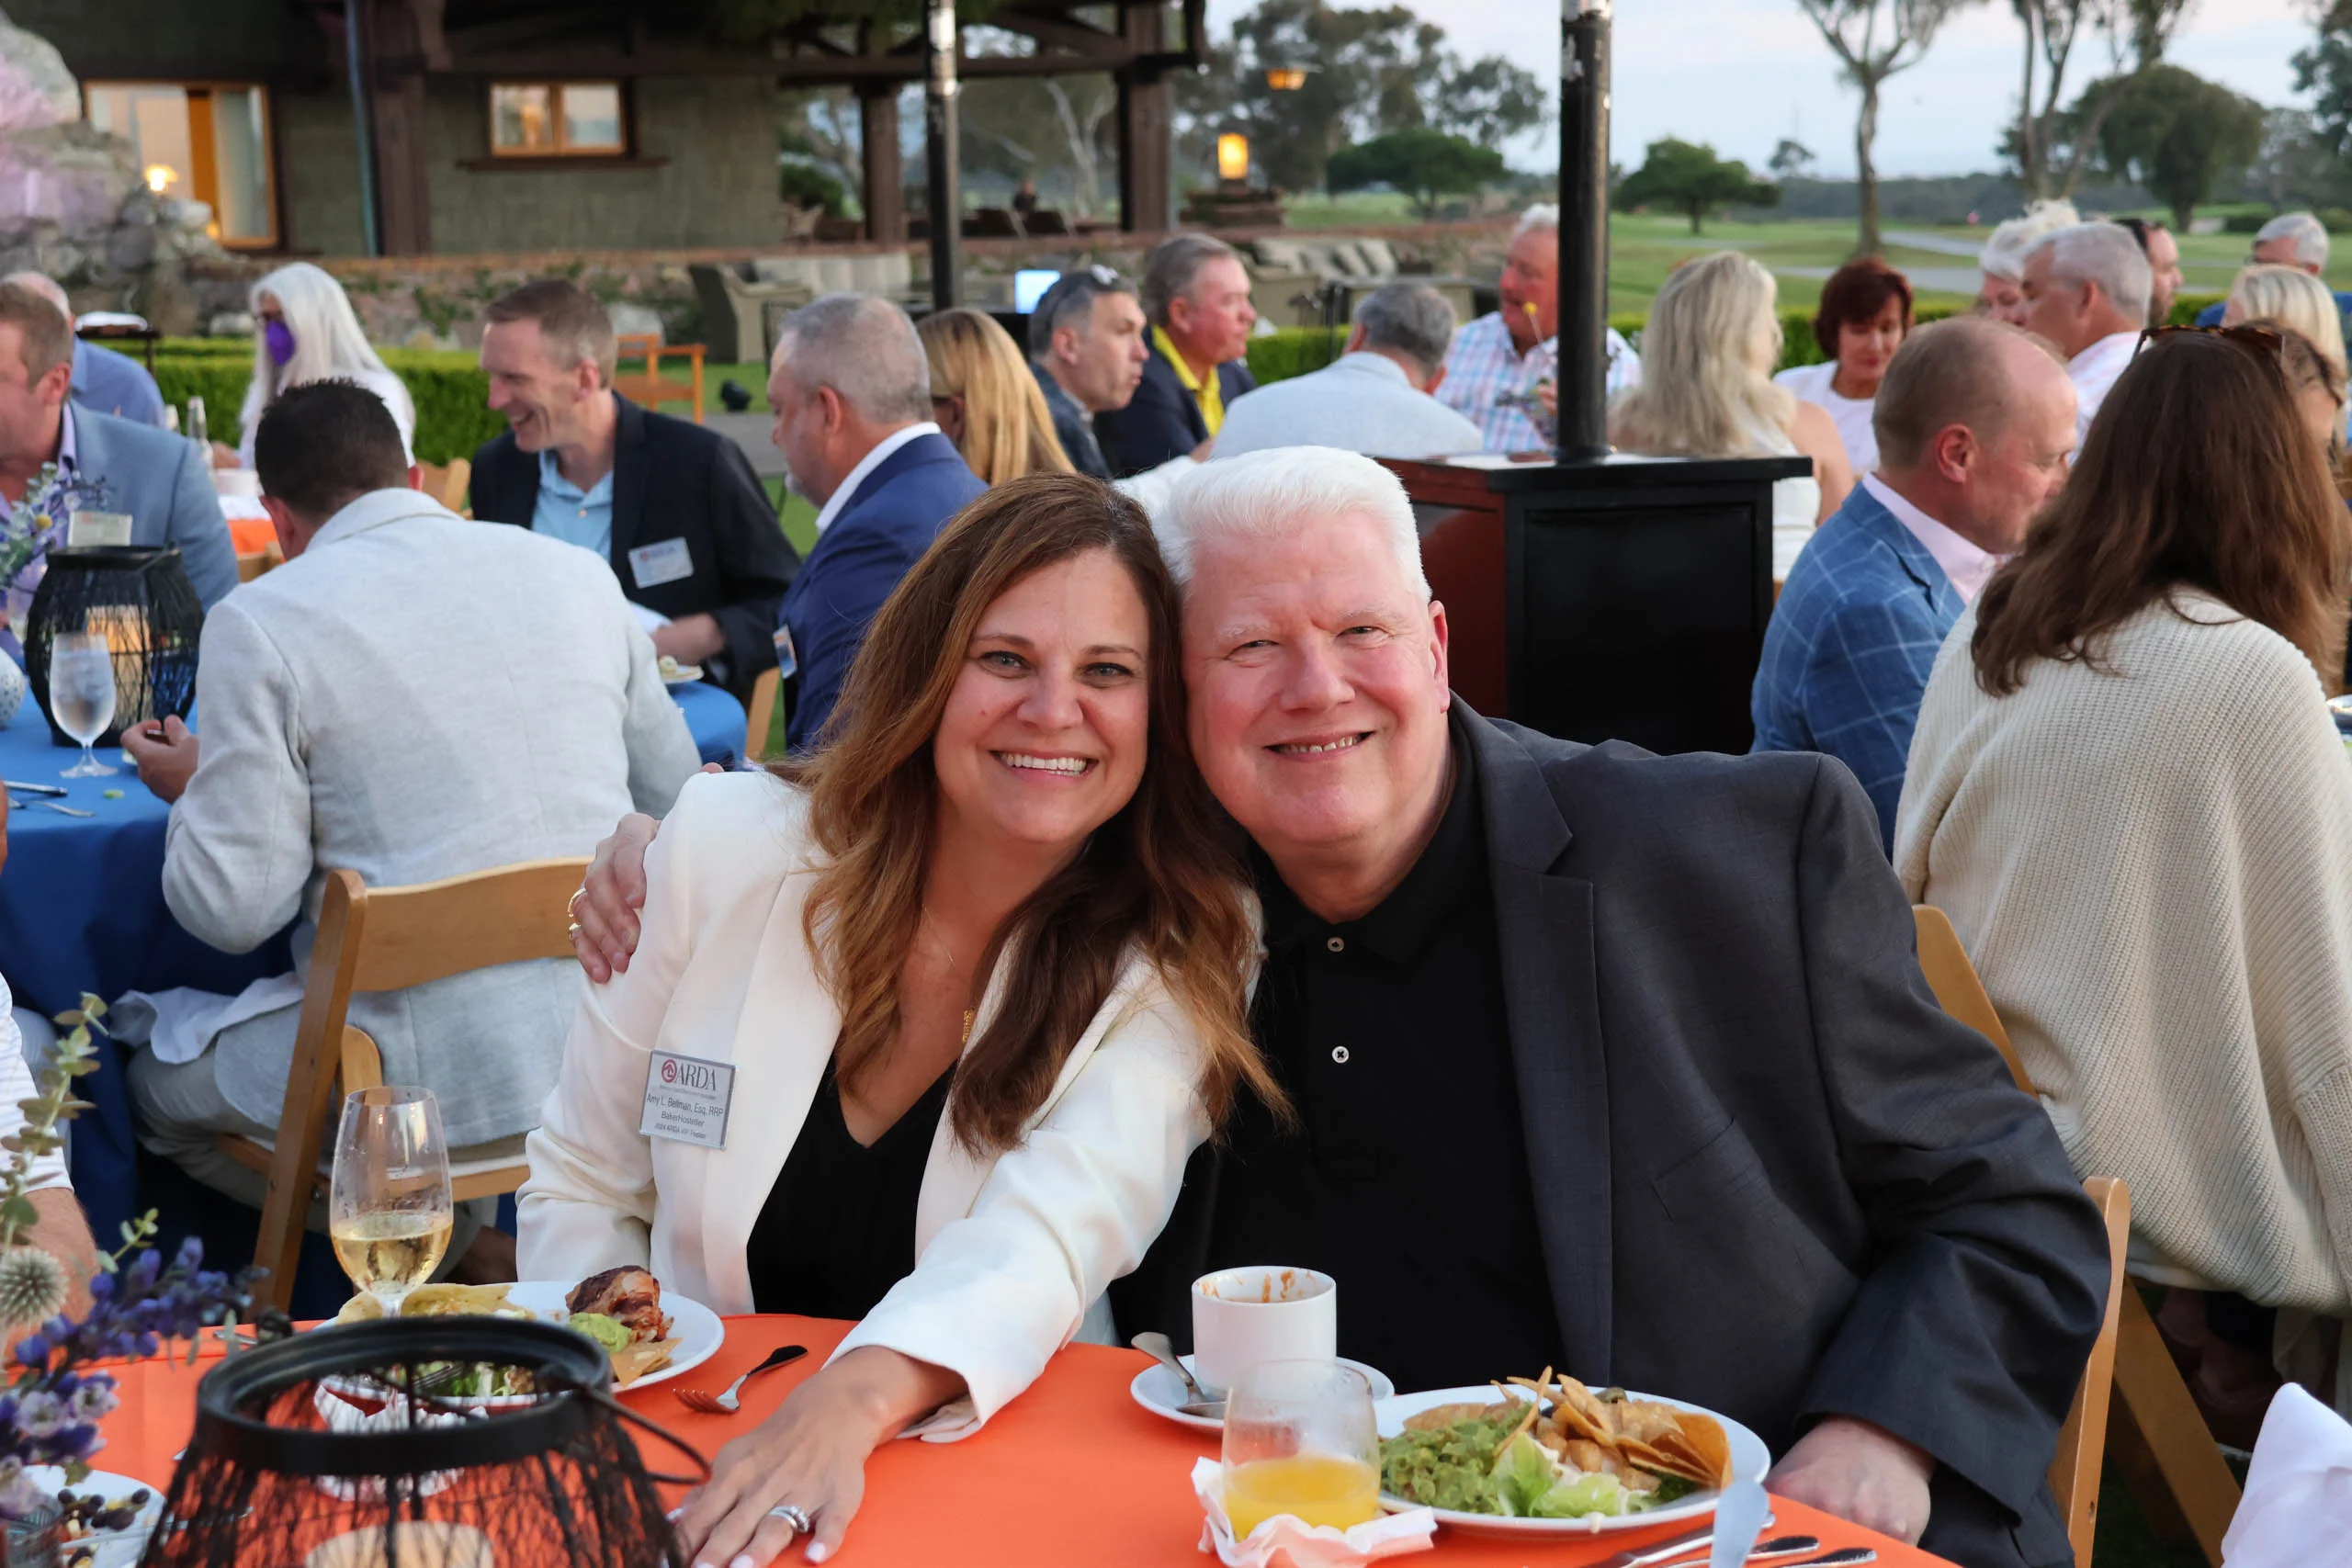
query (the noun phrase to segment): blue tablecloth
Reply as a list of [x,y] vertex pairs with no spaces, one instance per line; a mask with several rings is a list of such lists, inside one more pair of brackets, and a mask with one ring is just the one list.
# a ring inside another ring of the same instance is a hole
[[[29,696],[10,723],[0,728],[0,780],[64,785],[63,805],[96,813],[91,818],[71,818],[38,806],[19,805],[9,816],[7,861],[0,875],[0,969],[19,1005],[51,1016],[76,1006],[85,990],[110,1001],[126,991],[187,987],[233,995],[254,980],[291,969],[288,932],[250,954],[231,956],[197,941],[174,919],[160,893],[168,807],[146,789],[116,750],[100,750],[99,757],[122,770],[109,778],[63,779],[79,752],[52,745],[43,718]],[[71,1159],[74,1185],[101,1242],[161,1196],[141,1187],[130,1112],[118,1062],[109,1052],[100,1070],[81,1080],[78,1092],[94,1105],[74,1125]],[[721,688],[698,683],[671,688],[704,761],[728,763],[742,748],[745,722],[743,706]]]

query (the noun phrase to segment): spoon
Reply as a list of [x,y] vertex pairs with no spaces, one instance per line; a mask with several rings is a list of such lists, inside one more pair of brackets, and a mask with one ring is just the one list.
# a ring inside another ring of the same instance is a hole
[[1170,1339],[1163,1332],[1148,1331],[1137,1335],[1131,1341],[1132,1347],[1152,1357],[1179,1378],[1193,1397],[1193,1402],[1178,1406],[1181,1413],[1213,1419],[1221,1419],[1225,1410],[1224,1400],[1212,1400],[1174,1352]]
[[1842,1549],[1794,1564],[1792,1568],[1827,1568],[1831,1565],[1856,1565],[1873,1562],[1878,1559],[1874,1549],[1864,1547],[1853,1547]]

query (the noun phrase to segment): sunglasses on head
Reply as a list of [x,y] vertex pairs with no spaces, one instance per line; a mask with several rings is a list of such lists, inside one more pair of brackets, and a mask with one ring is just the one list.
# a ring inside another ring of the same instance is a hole
[[2245,324],[2234,326],[2202,327],[2191,325],[2168,325],[2143,330],[2134,349],[2134,357],[2152,343],[2179,334],[2191,334],[2213,337],[2234,344],[2275,364],[2279,361],[2283,351],[2283,340],[2278,333],[2267,328]]

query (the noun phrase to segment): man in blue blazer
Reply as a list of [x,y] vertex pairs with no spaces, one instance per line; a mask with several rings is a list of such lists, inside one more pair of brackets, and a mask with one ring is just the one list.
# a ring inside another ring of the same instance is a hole
[[20,285],[0,284],[0,499],[14,504],[43,466],[55,461],[63,476],[100,491],[102,505],[92,508],[131,517],[130,543],[145,547],[176,547],[187,576],[207,609],[238,585],[234,548],[202,453],[192,443],[152,426],[69,405],[74,341],[72,328],[46,298]]
[[817,543],[784,597],[777,642],[779,664],[786,672],[787,746],[795,753],[814,746],[826,725],[871,618],[951,516],[987,489],[930,418],[929,364],[911,322],[897,306],[876,297],[843,293],[824,296],[786,320],[772,361],[768,395],[776,417],[774,443],[786,456],[796,489],[820,506]]
[[1186,232],[1159,243],[1147,260],[1141,290],[1150,345],[1141,381],[1125,407],[1097,412],[1093,434],[1114,476],[1123,478],[1154,468],[1176,457],[1192,455],[1221,427],[1226,406],[1257,386],[1243,358],[1256,319],[1248,274],[1233,248],[1207,235]]
[[1878,393],[1873,418],[1883,461],[1805,545],[1786,581],[1768,631],[1751,696],[1755,751],[1816,751],[1838,757],[1859,777],[1877,810],[1883,839],[1890,845],[1919,704],[1947,634],[2003,558],[2022,545],[2029,524],[2064,483],[2075,441],[2075,394],[2062,363],[2043,340],[1985,317],[1960,317],[1918,329],[1897,352]]

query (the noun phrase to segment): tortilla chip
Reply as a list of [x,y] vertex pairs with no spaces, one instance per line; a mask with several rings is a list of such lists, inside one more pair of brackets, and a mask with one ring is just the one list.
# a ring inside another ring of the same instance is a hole
[[616,1384],[624,1389],[639,1379],[668,1365],[681,1341],[673,1338],[629,1345],[610,1353]]
[[1679,1431],[1672,1439],[1661,1438],[1658,1447],[1670,1454],[1679,1450],[1692,1462],[1693,1470],[1689,1478],[1705,1486],[1719,1489],[1729,1486],[1732,1477],[1732,1456],[1727,1434],[1718,1421],[1701,1414],[1679,1412]]
[[334,1320],[338,1325],[379,1320],[386,1315],[381,1302],[370,1292],[363,1292],[348,1300],[339,1311]]
[[507,1306],[511,1284],[467,1285],[453,1283],[430,1283],[417,1287],[402,1301],[401,1316],[460,1315],[493,1315]]
[[1485,1404],[1459,1403],[1433,1406],[1407,1417],[1403,1424],[1407,1430],[1422,1431],[1442,1430],[1460,1421],[1484,1419],[1500,1407]]
[[1556,1399],[1555,1421],[1565,1435],[1598,1442],[1605,1447],[1613,1446],[1616,1433],[1610,1408],[1594,1398],[1589,1389],[1574,1378],[1563,1377],[1555,1385]]

